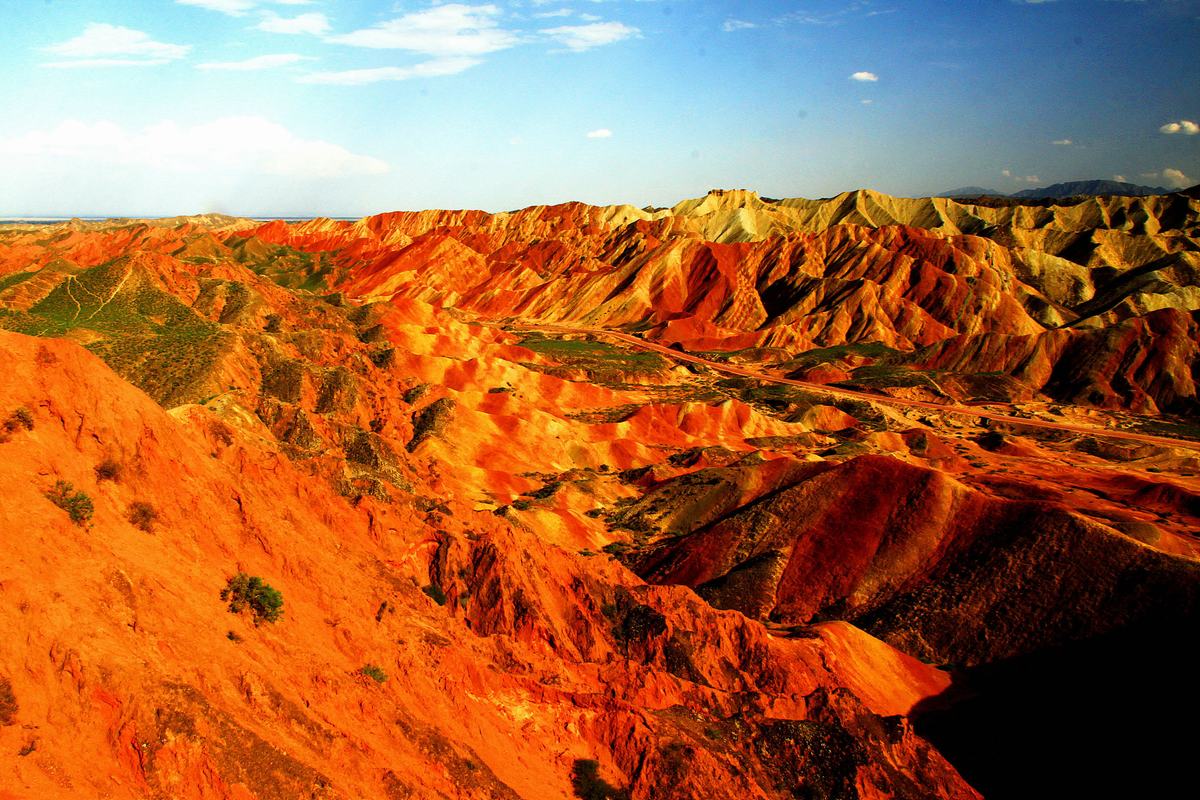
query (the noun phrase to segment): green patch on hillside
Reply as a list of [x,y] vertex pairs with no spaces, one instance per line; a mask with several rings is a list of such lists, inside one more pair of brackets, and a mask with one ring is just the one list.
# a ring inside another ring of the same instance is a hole
[[636,374],[653,374],[661,372],[668,367],[668,363],[656,353],[624,349],[603,341],[580,338],[556,338],[537,333],[527,333],[521,341],[521,345],[561,365],[602,375],[615,373]]
[[22,271],[9,274],[4,276],[0,276],[0,291],[3,291],[11,287],[23,282],[34,275],[34,272],[26,272]]
[[851,381],[845,381],[845,385],[860,386],[867,388],[908,387],[924,387],[942,393],[937,379],[942,373],[918,370],[907,367],[885,364],[877,364],[853,369]]
[[234,254],[234,259],[256,273],[288,289],[321,293],[329,291],[341,276],[330,252],[309,253],[289,246],[269,244],[255,237],[240,238],[234,237],[226,242]]
[[878,342],[867,342],[812,349],[796,355],[787,361],[780,364],[780,367],[792,371],[806,369],[824,363],[837,363],[853,357],[868,358],[874,360],[890,359],[900,352]]
[[47,296],[24,313],[0,308],[0,328],[35,336],[62,337],[79,331],[88,349],[106,361],[117,372],[166,407],[194,401],[226,345],[228,334],[152,283],[148,276],[119,259],[72,275],[67,275]]

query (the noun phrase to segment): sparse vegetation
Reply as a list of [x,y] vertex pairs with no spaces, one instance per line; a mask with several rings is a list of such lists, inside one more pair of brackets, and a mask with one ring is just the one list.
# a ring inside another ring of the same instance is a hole
[[388,677],[385,671],[380,667],[372,663],[368,663],[359,669],[359,673],[369,678],[379,684],[384,683]]
[[438,399],[413,415],[413,436],[407,447],[408,451],[413,452],[424,441],[429,438],[441,435],[449,423],[455,410],[456,404],[452,398],[447,397]]
[[100,462],[94,469],[97,481],[106,481],[120,482],[123,476],[124,470],[124,465],[110,457]]
[[617,788],[600,777],[598,761],[589,759],[577,759],[574,763],[572,774],[572,787],[576,796],[584,800],[629,800],[629,790]]
[[147,533],[152,533],[159,516],[156,510],[150,503],[143,501],[135,501],[129,505],[128,514],[128,518],[129,522],[141,530]]
[[582,370],[589,382],[612,388],[627,387],[627,380],[639,376],[660,374],[669,369],[670,363],[656,353],[623,348],[601,340],[549,338],[539,333],[528,333],[519,343],[542,356],[554,364],[524,364],[528,368],[572,381]]
[[264,621],[274,623],[280,618],[283,612],[283,595],[259,577],[240,572],[228,580],[227,585],[221,592],[220,598],[228,601],[230,613],[239,613],[245,609],[250,609],[256,625]]
[[16,713],[20,710],[9,679],[5,677],[0,677],[0,726],[6,726],[14,724]]
[[422,588],[422,592],[424,593],[440,606],[444,606],[447,601],[447,598],[443,590],[435,584],[431,584]]
[[34,427],[34,420],[31,411],[25,407],[19,407],[12,412],[6,421],[5,428],[10,431],[16,431],[19,427],[31,431]]
[[72,483],[59,479],[52,488],[44,495],[57,506],[67,512],[72,522],[81,527],[92,518],[94,511],[94,506],[90,497],[84,492],[75,490]]

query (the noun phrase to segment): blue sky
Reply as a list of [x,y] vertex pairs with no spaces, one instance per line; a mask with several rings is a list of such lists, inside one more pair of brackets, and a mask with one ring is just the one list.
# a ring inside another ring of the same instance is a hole
[[562,201],[667,205],[714,188],[752,188],[767,196],[823,197],[860,186],[912,197],[970,184],[1008,191],[1065,180],[1122,177],[1132,182],[1176,187],[1200,182],[1200,0],[961,0],[758,2],[683,0],[514,0],[454,3],[347,0],[44,0],[21,4],[0,29],[0,61],[6,112],[0,119],[0,214],[166,214],[214,211],[250,215],[354,216],[394,209],[478,207],[494,211]]

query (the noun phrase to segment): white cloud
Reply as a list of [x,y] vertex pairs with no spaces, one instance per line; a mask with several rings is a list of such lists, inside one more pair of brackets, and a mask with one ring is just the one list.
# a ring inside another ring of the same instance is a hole
[[329,31],[330,27],[327,17],[322,13],[317,12],[302,14],[292,18],[281,17],[273,12],[266,12],[256,28],[265,32],[284,34],[305,34],[320,35]]
[[755,23],[734,18],[730,18],[725,20],[721,27],[724,32],[732,32],[740,30],[751,29],[759,26]]
[[311,73],[298,79],[301,83],[328,85],[362,85],[385,81],[398,81],[416,78],[429,78],[457,74],[482,63],[481,59],[461,57],[436,59],[405,67],[387,67]]
[[1020,183],[1036,184],[1041,182],[1040,176],[1035,175],[1027,175],[1023,176],[1014,174],[1011,169],[1002,169],[1001,175],[1014,181]]
[[1113,174],[1113,180],[1119,182],[1123,182],[1121,183],[1127,182],[1127,176],[1119,174]]
[[77,160],[83,170],[103,165],[151,169],[157,172],[256,174],[304,178],[328,178],[352,175],[374,175],[386,173],[390,166],[379,159],[352,153],[341,146],[321,140],[301,138],[280,125],[260,117],[229,117],[187,127],[168,120],[136,131],[128,131],[116,123],[105,121],[90,123],[73,120],[64,121],[52,130],[36,131],[0,140],[0,163],[10,160],[24,164],[30,159]]
[[1197,182],[1178,169],[1172,168],[1166,168],[1161,171],[1162,178],[1168,182],[1168,186],[1172,188],[1186,188]]
[[469,6],[464,4],[447,4],[412,13],[371,27],[327,38],[331,42],[367,48],[404,50],[438,57],[477,56],[509,48],[519,43],[519,37],[513,32],[501,28],[498,21],[501,11],[496,5]]
[[872,72],[866,71],[858,71],[850,75],[850,79],[861,82],[878,82],[878,76]]
[[581,52],[597,47],[615,43],[633,37],[640,36],[640,30],[620,22],[597,22],[592,24],[573,26],[564,26],[542,30],[541,33],[554,39],[572,51]]
[[1162,125],[1159,129],[1160,132],[1166,134],[1172,134],[1195,135],[1200,134],[1200,125],[1193,121],[1189,120],[1181,120],[1176,122],[1172,122]]
[[251,71],[275,68],[293,64],[312,59],[298,54],[269,54],[232,62],[210,62],[197,64],[195,68],[203,70],[238,71]]
[[72,60],[52,62],[42,65],[54,67],[99,66],[134,66],[163,64],[186,56],[191,46],[156,42],[145,32],[105,23],[89,23],[79,36],[44,48],[45,52],[64,57]]
[[556,10],[543,12],[539,12],[532,14],[532,17],[538,19],[567,17],[574,16],[575,12],[571,9],[567,8],[561,8]]
[[869,105],[873,104],[874,100],[872,99],[862,99],[861,98],[860,103],[864,105]]
[[604,128],[593,130],[586,133],[586,138],[593,139],[603,139],[612,138],[613,133],[610,129]]
[[[249,12],[259,7],[261,3],[256,0],[174,0],[178,4],[192,6],[222,13],[236,17],[244,16]],[[267,0],[275,5],[294,6],[312,5],[313,0]]]
[[193,6],[234,16],[242,16],[254,8],[256,4],[255,0],[176,0],[177,4]]
[[1065,139],[1054,140],[1052,143],[1053,145],[1062,146],[1070,146],[1074,144],[1072,139],[1067,138]]

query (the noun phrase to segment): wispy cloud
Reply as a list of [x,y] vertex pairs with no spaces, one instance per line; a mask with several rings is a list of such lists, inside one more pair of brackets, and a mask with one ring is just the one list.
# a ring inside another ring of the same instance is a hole
[[502,28],[499,23],[500,9],[494,5],[471,6],[463,4],[446,4],[415,12],[366,28],[344,34],[328,37],[327,41],[365,48],[402,50],[439,57],[478,56],[512,47],[519,42],[519,37],[515,32]]
[[253,9],[257,4],[255,0],[176,0],[177,4],[202,8],[232,16],[242,16]]
[[759,27],[756,23],[739,19],[729,18],[724,21],[721,27],[724,32],[732,32],[740,30],[751,29]]
[[855,20],[895,13],[899,9],[872,9],[870,0],[853,0],[834,10],[827,11],[813,10],[794,10],[776,17],[773,21],[778,25],[836,26]]
[[259,30],[266,32],[284,34],[304,34],[319,35],[329,32],[330,26],[327,17],[322,13],[316,12],[303,14],[289,18],[280,16],[272,12],[266,12],[260,22],[255,27]]
[[191,46],[157,42],[145,32],[105,23],[89,23],[81,34],[71,39],[44,48],[44,52],[70,59],[42,64],[49,67],[128,66],[146,66],[162,64],[185,57]]
[[611,44],[630,38],[640,36],[639,29],[620,22],[608,21],[575,26],[564,26],[542,30],[541,33],[553,39],[573,51],[580,52]]
[[1058,146],[1070,146],[1074,144],[1072,140],[1068,138],[1063,139],[1055,140],[1051,144]]
[[92,122],[64,121],[51,130],[34,131],[0,140],[0,158],[31,158],[78,159],[87,165],[104,164],[188,173],[213,172],[251,173],[304,178],[330,178],[354,175],[375,175],[389,172],[389,165],[380,159],[356,154],[328,141],[300,137],[282,126],[258,116],[222,118],[189,127],[167,120],[133,132],[109,121]]
[[1127,176],[1120,174],[1113,174],[1113,180],[1122,183],[1127,182]]
[[877,82],[879,79],[876,74],[868,71],[857,71],[849,76],[851,80],[862,82]]
[[253,71],[276,68],[295,64],[312,58],[290,52],[289,54],[275,54],[263,55],[239,61],[225,62],[210,62],[197,64],[195,68],[203,70],[234,71]]
[[1041,182],[1039,175],[1027,175],[1023,176],[1014,174],[1011,169],[1005,169],[1001,171],[1001,175],[1019,183],[1036,184]]
[[[259,0],[174,0],[177,4],[196,7],[225,14],[230,16],[239,17],[244,16],[263,5]],[[314,0],[265,0],[270,4],[286,6],[300,6],[311,5]]]
[[1189,120],[1180,120],[1175,122],[1170,122],[1161,126],[1158,131],[1165,134],[1172,134],[1195,135],[1200,134],[1200,125],[1193,121]]
[[483,63],[481,59],[466,57],[436,59],[405,67],[387,67],[310,73],[299,78],[298,82],[311,84],[353,86],[362,85],[386,81],[400,81],[418,78],[428,78],[446,76],[459,73]]
[[613,133],[610,129],[604,128],[593,130],[586,133],[586,138],[593,139],[607,139],[613,137]]

